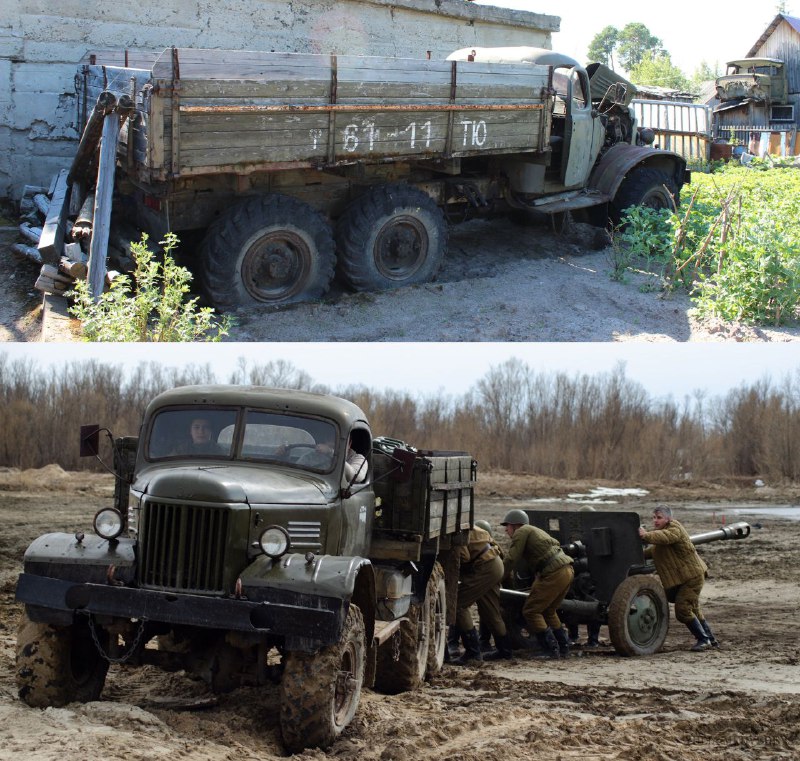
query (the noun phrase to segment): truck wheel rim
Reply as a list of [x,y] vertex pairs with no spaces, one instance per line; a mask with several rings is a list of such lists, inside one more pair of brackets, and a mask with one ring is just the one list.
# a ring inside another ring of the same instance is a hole
[[630,640],[638,646],[646,646],[656,638],[660,629],[660,622],[661,612],[657,598],[645,591],[640,591],[631,601],[627,623]]
[[427,231],[423,223],[412,215],[397,215],[381,228],[376,237],[373,251],[376,268],[383,277],[391,280],[402,281],[414,275],[420,268],[427,258],[429,243]]
[[285,299],[295,295],[301,291],[310,271],[312,255],[307,242],[299,234],[286,230],[278,230],[262,236],[247,249],[242,264],[242,277],[245,288],[252,297],[261,301],[276,301]]
[[338,726],[344,725],[347,721],[357,689],[355,670],[355,666],[357,662],[356,643],[348,642],[341,655],[340,667],[334,684],[334,719]]
[[669,195],[665,189],[661,187],[653,189],[643,197],[641,204],[643,206],[657,211],[663,209],[672,209],[673,207]]

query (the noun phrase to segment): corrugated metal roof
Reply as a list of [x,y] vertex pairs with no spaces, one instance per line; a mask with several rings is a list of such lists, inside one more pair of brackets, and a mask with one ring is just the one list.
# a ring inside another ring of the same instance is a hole
[[777,14],[776,16],[761,36],[751,48],[747,54],[747,57],[753,57],[755,54],[778,27],[782,21],[786,21],[796,32],[800,33],[800,18],[790,16],[783,14]]

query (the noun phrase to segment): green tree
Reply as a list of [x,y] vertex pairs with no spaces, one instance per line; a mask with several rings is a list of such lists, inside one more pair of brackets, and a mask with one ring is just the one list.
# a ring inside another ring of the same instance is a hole
[[706,82],[715,80],[720,74],[718,64],[713,67],[707,62],[704,59],[695,70],[690,80],[690,86],[692,90],[698,91]]
[[629,72],[644,59],[648,53],[659,54],[665,53],[661,39],[654,36],[644,24],[636,22],[627,23],[618,36],[618,53],[619,59],[625,69]]
[[640,62],[632,67],[629,71],[629,77],[634,84],[647,85],[683,90],[687,90],[691,87],[684,73],[677,67],[672,64],[670,54],[657,54],[651,53],[645,55]]
[[591,42],[587,52],[589,60],[604,63],[614,70],[614,52],[617,46],[620,32],[615,26],[607,26],[595,35]]

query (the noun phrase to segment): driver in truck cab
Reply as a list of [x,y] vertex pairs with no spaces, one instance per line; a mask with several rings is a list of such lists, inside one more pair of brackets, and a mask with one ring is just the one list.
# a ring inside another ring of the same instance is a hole
[[[301,457],[298,462],[303,465],[314,468],[327,468],[332,462],[335,451],[335,441],[333,435],[329,434],[315,445],[314,449]],[[348,438],[347,452],[344,473],[344,477],[348,482],[357,483],[362,483],[366,480],[367,472],[367,462],[365,456],[352,449],[352,439]]]

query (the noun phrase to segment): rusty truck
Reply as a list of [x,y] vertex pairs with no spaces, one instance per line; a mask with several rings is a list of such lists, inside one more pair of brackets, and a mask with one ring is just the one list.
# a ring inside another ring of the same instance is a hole
[[[454,620],[458,578],[457,547],[464,542],[474,516],[475,461],[465,452],[420,451],[392,438],[373,438],[365,413],[350,401],[332,396],[259,387],[189,386],[163,392],[147,406],[138,437],[110,437],[116,481],[114,503],[96,514],[93,533],[86,527],[42,535],[27,548],[15,596],[25,605],[17,641],[17,681],[20,697],[31,706],[44,707],[100,699],[110,664],[151,665],[201,676],[216,694],[280,680],[279,724],[284,744],[290,751],[330,745],[355,716],[363,686],[393,693],[415,688],[443,666],[447,623]],[[82,454],[102,456],[97,425],[81,430]]]
[[[447,250],[448,223],[504,211],[582,214],[598,225],[618,220],[622,210],[637,203],[660,207],[675,203],[688,176],[682,156],[652,147],[653,133],[638,128],[629,103],[636,89],[602,65],[593,64],[592,74],[570,57],[539,48],[479,48],[455,52],[448,60],[171,48],[151,56],[93,53],[81,64],[76,77],[81,124],[87,124],[93,103],[103,97],[125,101],[127,112],[116,156],[114,210],[155,237],[172,230],[191,245],[183,246],[212,304],[222,308],[312,300],[325,295],[335,274],[351,290],[377,290],[432,280]],[[71,186],[70,208],[80,209],[92,179]]]

